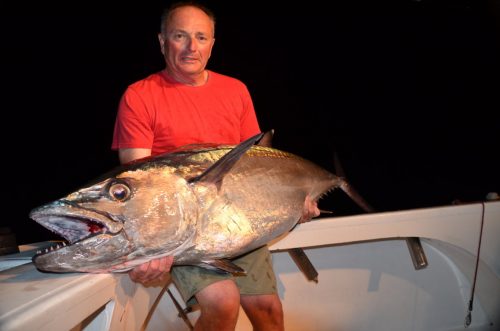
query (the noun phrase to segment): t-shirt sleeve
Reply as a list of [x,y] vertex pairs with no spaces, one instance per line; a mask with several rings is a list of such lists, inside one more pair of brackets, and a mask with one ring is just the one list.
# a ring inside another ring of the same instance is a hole
[[259,133],[260,130],[257,118],[251,97],[248,90],[245,86],[242,94],[243,104],[243,110],[241,118],[240,137],[240,141],[243,141]]
[[126,148],[146,148],[151,149],[153,145],[153,129],[151,117],[145,104],[140,96],[132,89],[128,88],[123,95],[120,101],[114,128],[113,139],[111,148],[115,150]]

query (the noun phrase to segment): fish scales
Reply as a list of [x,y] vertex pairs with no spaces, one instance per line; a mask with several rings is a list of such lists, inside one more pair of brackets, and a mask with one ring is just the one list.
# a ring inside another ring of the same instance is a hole
[[341,187],[342,179],[309,161],[290,153],[268,147],[253,145],[259,139],[261,134],[235,146],[187,146],[168,154],[138,160],[112,170],[93,183],[62,198],[33,210],[30,215],[35,221],[65,238],[69,244],[63,247],[35,255],[33,261],[39,270],[53,272],[116,272],[129,270],[135,266],[161,256],[174,255],[174,265],[195,265],[227,272],[239,272],[239,268],[226,260],[259,247],[292,229],[301,216],[304,200],[308,194],[315,201],[334,187]]

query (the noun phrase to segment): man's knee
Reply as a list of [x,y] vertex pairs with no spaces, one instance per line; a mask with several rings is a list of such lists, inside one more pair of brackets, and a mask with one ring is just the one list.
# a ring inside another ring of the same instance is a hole
[[221,316],[228,317],[232,316],[237,317],[240,305],[240,295],[239,290],[232,280],[224,280],[211,284],[196,294],[196,297],[201,309],[201,313],[213,316]]
[[259,308],[267,314],[271,320],[273,320],[277,322],[282,321],[283,317],[283,311],[282,304],[278,297],[276,296],[269,300],[262,300],[261,305],[260,303]]
[[243,306],[249,306],[249,308],[257,308],[264,311],[282,311],[282,306],[281,302],[279,298],[276,294],[270,294],[268,295],[246,295],[242,296],[241,300]]
[[[277,295],[259,295],[253,296],[243,296],[241,300],[242,305],[245,311],[252,322],[254,327],[258,325],[268,323],[271,325],[276,325],[281,326],[283,323],[283,310],[281,302]],[[255,329],[259,329],[258,327]]]

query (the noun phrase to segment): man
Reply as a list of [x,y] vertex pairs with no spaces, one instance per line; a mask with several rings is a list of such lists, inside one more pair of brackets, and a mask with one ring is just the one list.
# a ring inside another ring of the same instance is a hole
[[[162,15],[161,30],[158,36],[166,64],[165,69],[129,86],[120,101],[112,148],[118,150],[120,162],[126,163],[139,158],[162,153],[187,144],[208,142],[226,144],[236,144],[260,132],[251,97],[245,85],[238,80],[205,69],[214,44],[215,16],[205,7],[192,3],[176,3]],[[248,272],[249,276],[235,277],[192,266],[177,266],[171,269],[173,280],[186,302],[190,304],[197,301],[202,311],[194,330],[234,330],[237,321],[240,303],[256,330],[283,330],[283,311],[276,289],[276,282],[268,249],[263,247],[234,260]],[[145,284],[160,277],[170,271],[173,261],[172,256],[151,261],[135,268],[129,274],[132,280]],[[306,220],[319,214],[316,203],[306,198],[302,220]]]

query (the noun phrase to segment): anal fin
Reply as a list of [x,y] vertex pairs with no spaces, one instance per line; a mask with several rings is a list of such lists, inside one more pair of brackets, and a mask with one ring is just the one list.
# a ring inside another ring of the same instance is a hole
[[204,268],[221,272],[225,272],[233,274],[235,276],[239,276],[246,275],[246,271],[229,260],[227,259],[218,259],[214,260],[205,260],[200,263],[199,266]]

